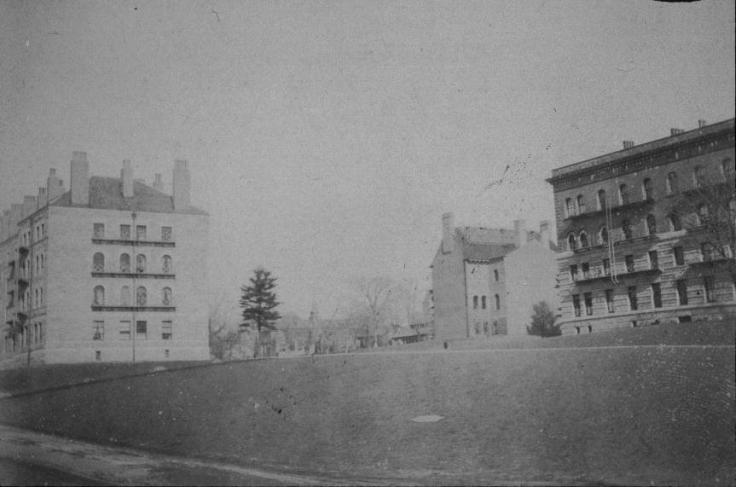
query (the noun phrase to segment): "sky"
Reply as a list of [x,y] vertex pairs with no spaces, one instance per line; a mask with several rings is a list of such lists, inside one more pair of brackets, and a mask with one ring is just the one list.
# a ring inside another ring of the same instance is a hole
[[[68,186],[71,151],[87,151],[93,175],[118,176],[123,159],[131,159],[135,177],[150,181],[160,172],[169,192],[174,159],[187,159],[192,173],[192,203],[210,213],[208,292],[212,302],[236,311],[240,287],[260,265],[276,275],[281,309],[306,316],[314,304],[325,317],[346,313],[354,278],[377,276],[418,282],[420,294],[431,287],[429,267],[441,237],[441,214],[452,211],[458,226],[513,227],[513,220],[523,218],[531,229],[554,216],[552,189],[544,180],[554,168],[621,149],[621,140],[644,142],[669,135],[669,128],[693,129],[699,119],[715,122],[734,117],[734,2],[716,0],[683,4],[633,1],[332,2],[266,1],[0,1],[0,210],[36,191],[55,167]],[[501,178],[504,182],[485,189],[490,182]]]

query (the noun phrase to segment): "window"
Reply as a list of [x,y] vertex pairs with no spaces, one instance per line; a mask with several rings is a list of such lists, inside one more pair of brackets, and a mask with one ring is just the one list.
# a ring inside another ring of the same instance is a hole
[[478,307],[478,296],[476,295],[474,296],[473,297],[473,309],[477,309]]
[[139,240],[146,240],[147,236],[146,235],[146,226],[144,225],[137,225],[136,228],[136,239]]
[[93,259],[93,271],[96,272],[104,272],[105,265],[104,263],[105,259],[103,254],[99,252],[98,252],[94,254]]
[[655,235],[656,233],[656,219],[653,214],[649,214],[646,218],[647,233],[650,235]]
[[581,316],[580,297],[579,295],[572,295],[573,304],[574,312],[575,317],[579,317]]
[[172,260],[171,256],[165,254],[162,258],[162,271],[164,274],[168,274],[172,273]]
[[130,268],[131,264],[130,263],[130,258],[129,254],[125,253],[124,253],[120,255],[119,262],[120,268],[120,272],[125,273],[130,273],[131,269]]
[[573,216],[576,214],[575,207],[575,203],[573,199],[571,198],[567,198],[565,203],[566,213],[567,217]]
[[136,338],[140,338],[145,339],[147,338],[147,322],[145,321],[136,321]]
[[705,204],[700,204],[697,209],[697,224],[700,225],[707,223],[709,215],[709,210],[707,205]]
[[670,230],[673,231],[680,231],[682,228],[681,222],[679,216],[676,214],[670,214],[668,218],[670,226]]
[[494,295],[495,300],[495,304],[496,310],[500,310],[501,305],[500,300],[500,296],[497,294]]
[[632,286],[628,287],[628,297],[630,310],[634,311],[638,309],[637,292],[636,286]]
[[622,231],[626,240],[628,240],[632,238],[632,229],[631,224],[629,220],[624,220],[622,223]]
[[99,239],[104,238],[104,231],[105,229],[104,224],[100,223],[94,223],[93,226],[93,234],[94,238]]
[[101,351],[97,350],[96,352],[95,350],[95,360],[97,361],[101,361]]
[[104,287],[102,286],[97,286],[94,288],[93,299],[93,304],[97,306],[101,306],[104,305],[105,299],[105,294]]
[[497,269],[494,269],[494,278],[497,283],[499,280],[499,273]]
[[626,255],[625,258],[625,262],[626,272],[631,273],[635,271],[634,255]]
[[652,299],[654,308],[662,308],[661,283],[652,283],[651,287],[652,289]]
[[620,205],[625,205],[629,203],[629,198],[628,189],[626,184],[621,184],[619,187],[619,199]]
[[587,263],[583,263],[582,266],[582,271],[583,279],[587,279],[590,277],[589,264]]
[[136,293],[136,302],[137,306],[146,306],[147,302],[147,291],[145,287],[141,286],[137,288]]
[[606,290],[605,291],[605,296],[607,308],[608,313],[614,313],[613,289],[608,289]]
[[145,255],[139,253],[136,257],[136,272],[139,273],[145,273],[146,271],[146,259]]
[[674,194],[678,192],[678,177],[675,172],[671,172],[667,174],[666,183],[666,190],[667,194]]
[[602,189],[598,191],[597,196],[598,209],[601,210],[605,210],[606,208],[607,201],[606,200],[606,194],[605,190]]
[[586,232],[585,231],[581,231],[579,236],[580,246],[582,248],[587,248],[588,246],[588,237]]
[[568,237],[567,242],[568,240],[568,246],[569,250],[573,251],[577,248],[575,236],[571,233]]
[[131,331],[131,322],[129,321],[121,321],[120,324],[119,331],[119,335],[121,339],[128,340],[130,339]]
[[649,259],[650,265],[650,269],[654,270],[659,269],[658,262],[658,254],[656,250],[654,250],[648,252]]
[[165,358],[169,358],[170,356],[170,350],[165,348],[164,353]]
[[130,298],[131,300],[130,292],[130,288],[127,286],[122,286],[121,291],[121,297],[120,301],[122,306],[130,306]]
[[161,336],[162,340],[171,340],[172,338],[172,330],[173,326],[171,320],[164,320],[166,321],[162,321],[161,332]]
[[[167,287],[164,287],[162,291],[162,304],[165,306],[170,306],[172,303],[172,292],[171,288]],[[485,309],[485,296],[483,296],[483,309]]]
[[124,225],[120,225],[120,238],[123,240],[130,240],[131,238],[131,226],[126,224],[122,224]]
[[575,264],[571,265],[570,266],[570,273],[571,279],[572,281],[576,281],[578,278],[578,266]]
[[642,187],[642,191],[644,200],[650,200],[654,198],[653,187],[653,186],[652,182],[650,178],[646,178],[643,182]]
[[600,244],[605,245],[608,243],[608,231],[606,226],[602,226],[599,232],[599,240]]
[[93,340],[104,340],[104,321],[94,321],[93,324]]
[[701,245],[701,251],[702,261],[707,262],[715,259],[715,247],[710,242],[706,242]]
[[610,274],[610,260],[608,259],[603,259],[602,264],[603,270],[603,274],[607,276],[608,275]]
[[577,198],[577,214],[581,214],[585,213],[585,205],[584,200],[582,195],[578,195]]
[[716,301],[715,297],[714,286],[714,278],[711,276],[705,276],[704,279],[704,287],[706,302],[710,303]]
[[40,303],[43,307],[44,303],[44,289],[42,288],[39,289],[40,301]]
[[[483,309],[487,309],[487,298],[484,294],[481,298],[481,308]],[[168,288],[166,288],[163,290],[169,289],[169,293],[172,291]]]
[[584,293],[584,301],[585,305],[586,313],[587,316],[593,315],[593,306],[592,293],[588,292],[589,293]]
[[687,305],[688,303],[687,289],[687,285],[685,280],[678,280],[676,283],[676,287],[678,296],[678,300],[680,305]]
[[674,257],[675,261],[675,265],[683,265],[685,264],[684,253],[683,247],[679,246],[673,248]]
[[728,182],[730,177],[732,177],[734,170],[734,163],[730,158],[726,158],[721,161],[721,173],[724,179]]
[[693,183],[695,188],[699,188],[705,185],[705,175],[703,167],[699,166],[694,169],[693,174]]
[[162,226],[161,229],[161,240],[164,241],[171,241],[172,239],[172,227],[168,226]]

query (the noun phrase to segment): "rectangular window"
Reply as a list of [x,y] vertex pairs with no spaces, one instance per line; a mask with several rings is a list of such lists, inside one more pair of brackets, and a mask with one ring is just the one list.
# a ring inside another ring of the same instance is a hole
[[651,287],[652,289],[652,294],[653,306],[656,308],[662,308],[661,283],[652,283]]
[[171,241],[172,239],[172,227],[168,226],[162,226],[161,229],[161,240],[164,241]]
[[593,304],[592,293],[584,293],[584,298],[586,313],[589,316],[593,314]]
[[683,247],[679,246],[673,248],[674,253],[675,265],[676,265],[680,266],[685,264],[684,254]]
[[571,279],[573,282],[577,280],[578,276],[578,266],[576,265],[571,265],[570,268],[570,273]]
[[94,321],[93,326],[93,340],[104,340],[104,321]]
[[714,280],[712,276],[705,276],[704,279],[704,286],[706,301],[710,303],[716,301],[715,296]]
[[131,335],[131,322],[129,321],[121,321],[120,323],[119,334],[120,338],[125,340],[129,340]]
[[473,296],[473,309],[477,309],[478,307],[478,296],[476,295],[477,296]]
[[123,240],[130,240],[131,238],[131,226],[126,224],[122,224],[124,225],[120,225],[120,238]]
[[163,340],[171,340],[172,338],[172,321],[170,320],[164,320],[166,321],[162,321],[161,332],[161,336]]
[[610,260],[608,259],[603,259],[603,263],[602,261],[603,267],[603,274],[607,276],[608,275],[610,275]]
[[575,317],[579,317],[581,316],[580,297],[579,295],[574,295],[572,296],[574,312]]
[[676,284],[678,296],[679,304],[682,305],[687,305],[688,303],[687,289],[687,285],[685,280],[678,280]]
[[583,263],[582,265],[582,269],[583,279],[587,279],[590,277],[589,264],[587,263]]
[[655,270],[659,269],[658,262],[658,254],[656,250],[652,251],[649,251],[648,256],[649,254],[650,268]]
[[627,255],[626,254],[625,259],[626,272],[631,273],[635,271],[634,259],[633,255]]
[[628,297],[630,309],[633,311],[638,309],[637,292],[637,290],[636,286],[631,286],[629,287],[628,288]]
[[607,308],[608,313],[613,313],[614,311],[613,289],[609,289],[605,291],[605,296]]
[[483,309],[487,309],[487,298],[485,295],[481,297],[481,308]]
[[146,232],[146,226],[144,225],[137,225],[136,228],[136,239],[140,241],[145,241],[147,237]]
[[93,237],[99,239],[104,238],[105,228],[104,229],[104,224],[100,223],[94,223],[93,226]]
[[146,339],[147,335],[147,322],[145,321],[136,321],[136,336],[137,340],[139,338]]

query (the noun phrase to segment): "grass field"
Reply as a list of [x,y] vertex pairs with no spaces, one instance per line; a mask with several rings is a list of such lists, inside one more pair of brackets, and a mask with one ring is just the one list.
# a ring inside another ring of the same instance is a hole
[[[0,422],[95,441],[126,445],[279,470],[378,480],[402,479],[420,483],[508,483],[529,482],[639,484],[733,484],[736,462],[734,439],[734,351],[731,347],[563,349],[542,347],[519,351],[505,350],[362,354],[229,363],[102,382],[0,400]],[[445,418],[435,423],[415,423],[413,417],[434,413]],[[682,337],[691,330],[668,332]]]

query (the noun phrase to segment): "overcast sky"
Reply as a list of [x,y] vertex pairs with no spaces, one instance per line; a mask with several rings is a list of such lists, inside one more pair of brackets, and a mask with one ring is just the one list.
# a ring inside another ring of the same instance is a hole
[[[620,149],[624,138],[642,142],[669,135],[669,128],[695,129],[699,117],[714,122],[734,117],[734,5],[732,0],[677,4],[638,1],[328,2],[186,2],[0,1],[0,210],[36,191],[54,166],[68,185],[71,151],[87,151],[93,175],[117,176],[123,159],[132,159],[135,175],[150,181],[160,171],[169,191],[174,158],[186,158],[190,163],[194,203],[210,212],[210,293],[233,307],[253,268],[261,264],[278,276],[282,308],[306,316],[314,301],[328,317],[342,303],[351,277],[378,275],[419,280],[422,289],[429,288],[429,267],[441,234],[441,213],[453,210],[457,224],[510,227],[515,218],[525,218],[531,227],[554,217],[551,188],[543,181],[553,168]],[[502,176],[510,164],[504,183],[484,192],[487,183]]]

